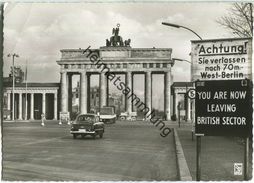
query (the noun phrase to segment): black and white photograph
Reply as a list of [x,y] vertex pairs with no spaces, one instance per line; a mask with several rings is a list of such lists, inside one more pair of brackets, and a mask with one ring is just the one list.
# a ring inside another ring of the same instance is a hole
[[253,1],[177,1],[171,0],[151,1],[132,0],[56,1],[10,1],[0,0],[0,89],[1,151],[0,180],[4,182],[15,181],[55,181],[59,182],[70,181],[97,181],[101,182],[110,181],[143,181],[147,182],[156,181],[252,181],[253,171],[253,66],[252,62],[253,48]]

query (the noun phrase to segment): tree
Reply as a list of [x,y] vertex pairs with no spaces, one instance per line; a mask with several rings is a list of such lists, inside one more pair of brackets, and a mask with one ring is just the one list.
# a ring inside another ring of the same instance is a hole
[[240,37],[252,37],[253,35],[253,19],[252,14],[253,12],[252,3],[234,3],[232,7],[229,9],[229,13],[226,15],[217,20],[218,23],[228,29],[234,34]]

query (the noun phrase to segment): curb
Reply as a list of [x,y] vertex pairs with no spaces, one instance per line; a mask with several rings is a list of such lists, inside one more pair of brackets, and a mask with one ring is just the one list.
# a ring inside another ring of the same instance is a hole
[[182,147],[178,136],[177,130],[174,127],[173,131],[175,144],[176,154],[176,156],[178,172],[179,177],[181,181],[192,181],[192,178],[186,161]]
[[[41,123],[41,120],[17,120],[13,121],[9,120],[3,120],[3,123]],[[54,122],[58,123],[60,121],[56,120],[46,120],[46,122]]]

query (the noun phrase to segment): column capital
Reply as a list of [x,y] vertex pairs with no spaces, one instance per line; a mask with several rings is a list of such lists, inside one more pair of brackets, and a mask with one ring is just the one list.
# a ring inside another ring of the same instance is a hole
[[87,74],[87,71],[81,71],[78,73],[83,74]]
[[109,70],[110,71],[106,71],[102,70],[104,71],[100,72],[100,75],[104,75],[108,72],[109,73],[113,73],[113,72]]
[[167,73],[169,73],[167,72],[171,73],[171,67],[167,68],[168,69],[164,72]]

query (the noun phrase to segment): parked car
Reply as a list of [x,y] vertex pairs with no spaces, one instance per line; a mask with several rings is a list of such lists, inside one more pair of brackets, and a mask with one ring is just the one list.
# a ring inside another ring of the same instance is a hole
[[94,139],[98,134],[101,139],[103,136],[104,130],[105,130],[103,122],[100,122],[99,116],[95,114],[81,114],[77,116],[75,120],[72,124],[70,133],[72,134],[74,139],[76,139],[79,135],[82,137],[86,137],[84,136],[89,135],[93,137]]
[[121,120],[128,120],[133,121],[137,120],[137,112],[132,112],[130,113],[126,112],[122,112],[119,117],[120,117]]
[[116,121],[115,107],[113,106],[105,106],[101,108],[99,114],[98,112],[101,121],[105,123],[115,123]]

